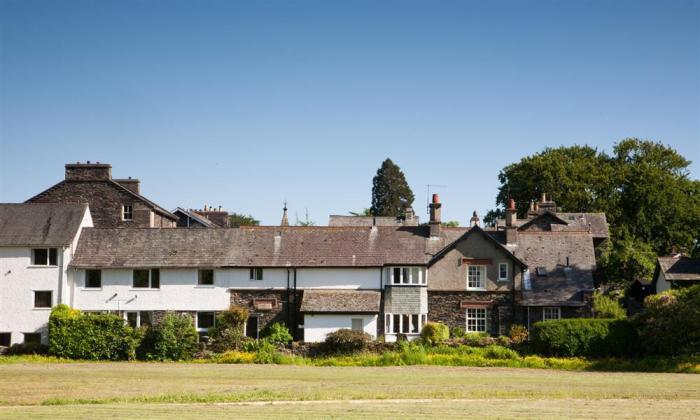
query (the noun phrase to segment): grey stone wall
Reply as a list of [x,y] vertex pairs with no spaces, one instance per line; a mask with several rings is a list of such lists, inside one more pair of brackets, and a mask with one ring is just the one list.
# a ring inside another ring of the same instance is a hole
[[[301,300],[292,293],[289,296],[287,290],[247,290],[239,289],[237,290],[231,290],[231,305],[245,308],[249,311],[249,315],[253,315],[258,316],[259,330],[262,331],[270,325],[277,322],[287,325],[294,336],[298,317],[298,310],[296,302]],[[256,299],[273,299],[277,302],[271,310],[264,310],[256,309],[254,303]],[[288,297],[291,296],[291,303]]]
[[445,323],[450,329],[457,328],[466,329],[466,309],[462,308],[462,302],[490,304],[489,309],[490,318],[488,323],[490,335],[505,335],[513,321],[513,299],[511,293],[468,292],[428,291],[428,301],[429,307],[428,320]]

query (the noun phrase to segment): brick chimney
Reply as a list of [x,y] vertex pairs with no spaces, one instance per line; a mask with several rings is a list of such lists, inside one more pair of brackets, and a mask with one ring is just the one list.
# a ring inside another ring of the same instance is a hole
[[132,192],[136,194],[140,194],[140,180],[129,177],[128,179],[114,179],[112,180],[118,183]]
[[542,193],[541,198],[539,205],[538,211],[540,214],[546,212],[544,211],[556,212],[556,203],[550,199],[551,200],[547,200],[547,196],[546,193]]
[[513,244],[517,243],[517,227],[516,223],[517,217],[517,211],[514,199],[510,198],[507,205],[506,211],[506,244]]
[[442,204],[440,203],[439,194],[432,194],[432,201],[429,205],[430,213],[429,227],[430,229],[430,237],[439,237],[441,232],[441,208]]
[[98,162],[94,163],[88,161],[85,163],[78,162],[74,164],[65,164],[65,181],[103,181],[111,179],[111,164],[102,164]]

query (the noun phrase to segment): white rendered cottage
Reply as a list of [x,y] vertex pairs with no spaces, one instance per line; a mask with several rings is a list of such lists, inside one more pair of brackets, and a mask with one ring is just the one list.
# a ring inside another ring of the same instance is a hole
[[47,324],[51,308],[57,304],[69,302],[69,267],[82,227],[92,227],[92,218],[87,204],[53,203],[33,203],[31,204],[0,204],[0,346],[7,346],[17,343],[46,343],[48,339],[47,334]]

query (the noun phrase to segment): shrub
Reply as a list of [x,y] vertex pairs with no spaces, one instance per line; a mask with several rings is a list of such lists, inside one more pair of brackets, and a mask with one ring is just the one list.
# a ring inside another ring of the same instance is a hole
[[245,342],[243,346],[244,351],[254,353],[254,363],[269,364],[274,363],[276,353],[277,353],[275,345],[267,339],[259,339]]
[[244,337],[243,335],[245,323],[248,317],[248,311],[244,308],[233,306],[228,310],[216,316],[215,327],[209,329],[209,337],[208,348],[216,352],[225,352],[231,350],[235,350],[241,347]]
[[427,322],[423,327],[421,331],[421,338],[425,344],[430,345],[436,345],[444,342],[449,339],[449,328],[444,324],[436,322]]
[[622,306],[619,301],[609,296],[598,293],[596,293],[593,298],[593,310],[596,318],[601,318],[620,319],[626,317],[626,311]]
[[193,323],[192,318],[187,314],[167,313],[159,324],[157,324],[147,331],[139,351],[139,356],[149,360],[187,360],[191,359],[198,349],[198,335]]
[[324,343],[323,350],[328,353],[348,354],[365,350],[372,339],[370,335],[362,331],[355,331],[348,329],[340,329],[327,335]]
[[508,347],[512,346],[513,343],[512,342],[510,338],[506,336],[498,336],[496,340],[496,342],[499,346]]
[[58,305],[52,310],[49,320],[49,351],[52,355],[65,358],[93,360],[128,360],[135,358],[135,350],[138,343],[138,337],[122,318],[111,314],[85,314],[66,305]]
[[645,301],[646,311],[639,315],[639,332],[643,347],[648,354],[675,355],[683,354],[700,353],[700,285],[688,288],[676,289],[647,297]]
[[520,359],[520,355],[515,351],[511,349],[497,345],[491,345],[484,348],[483,356],[487,358],[494,359],[511,359],[515,360]]
[[544,355],[569,357],[592,356],[634,356],[639,354],[639,341],[634,324],[626,319],[615,320],[603,319],[576,318],[534,323],[531,343],[534,351]]
[[27,355],[44,355],[48,354],[48,346],[43,344],[33,343],[16,343],[8,347],[3,354],[8,356]]
[[263,333],[263,337],[264,337],[271,342],[277,344],[286,344],[290,342],[293,338],[286,326],[280,323],[276,322],[269,326]]
[[408,365],[418,365],[427,364],[428,358],[425,347],[419,343],[413,342],[404,342],[399,345],[399,349],[401,364]]
[[512,343],[518,345],[523,343],[527,340],[528,336],[528,331],[526,327],[518,324],[511,325],[509,332],[509,337]]
[[487,334],[489,333],[481,332],[470,332],[465,334],[462,340],[463,344],[470,346],[482,347],[495,344],[495,340]]
[[464,337],[465,333],[465,332],[464,328],[458,327],[454,328],[450,331],[450,336],[454,338],[460,338]]

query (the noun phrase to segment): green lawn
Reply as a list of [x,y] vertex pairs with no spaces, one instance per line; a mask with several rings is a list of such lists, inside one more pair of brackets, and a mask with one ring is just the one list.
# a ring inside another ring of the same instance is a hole
[[400,367],[318,367],[275,365],[254,365],[113,363],[48,363],[0,365],[0,418],[30,417],[35,418],[94,418],[101,417],[137,418],[182,417],[214,418],[222,416],[288,418],[340,417],[344,418],[449,417],[518,417],[533,418],[552,417],[681,418],[695,418],[700,410],[700,375],[682,374],[575,372],[553,370],[422,366]]

